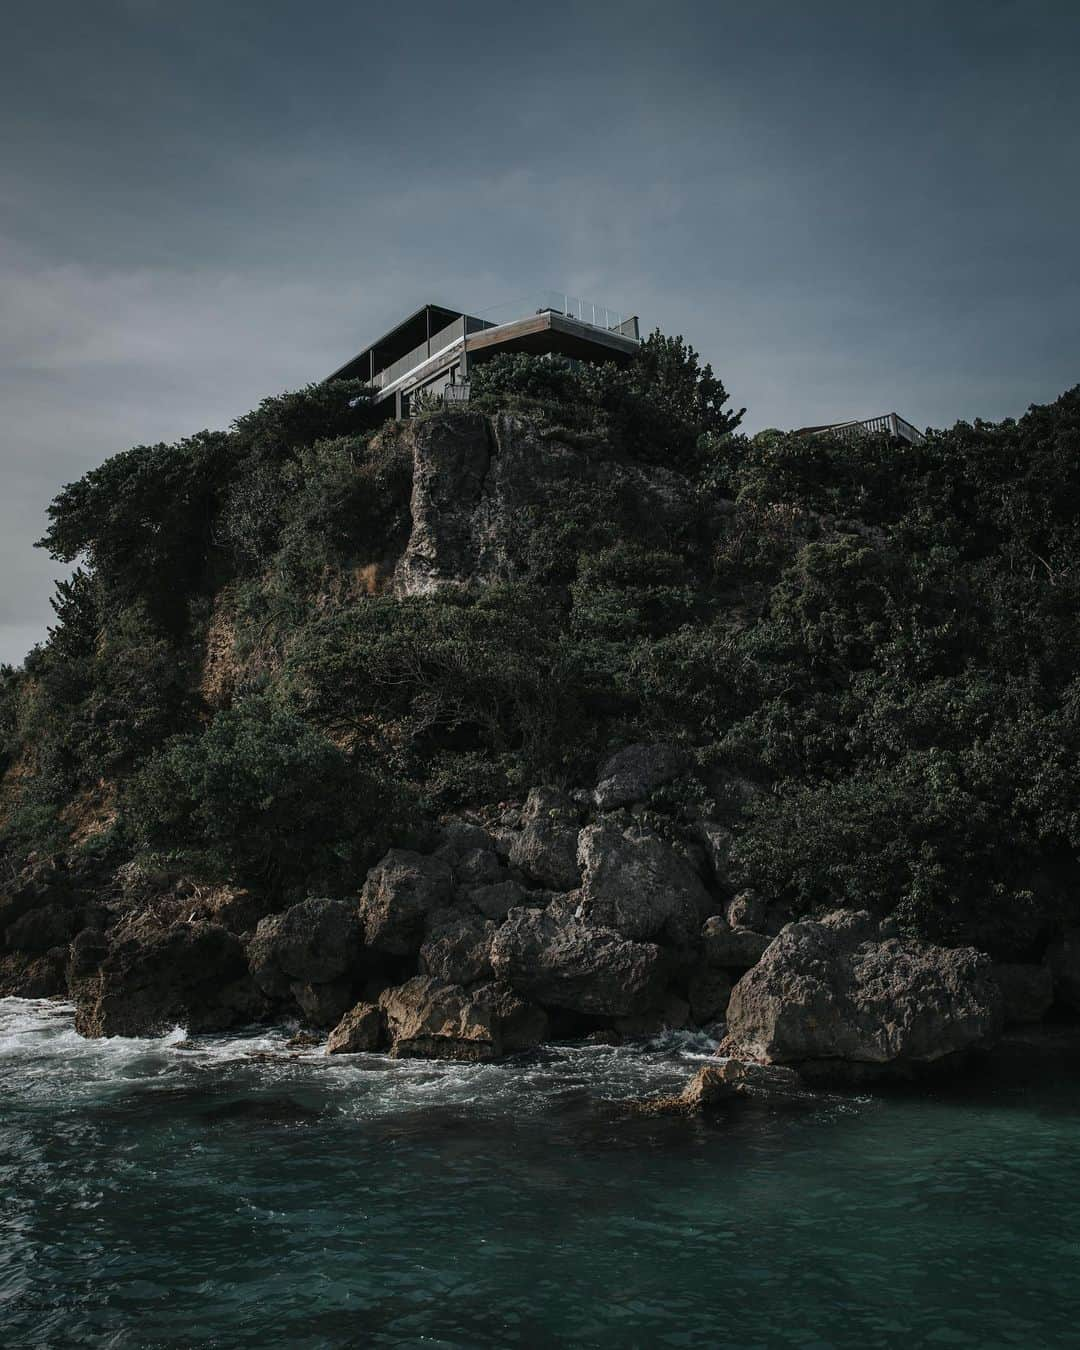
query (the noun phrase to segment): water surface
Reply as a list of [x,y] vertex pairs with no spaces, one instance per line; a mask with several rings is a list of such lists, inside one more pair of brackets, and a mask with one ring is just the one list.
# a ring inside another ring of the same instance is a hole
[[629,1109],[635,1098],[677,1089],[712,1048],[706,1037],[676,1036],[636,1047],[554,1047],[506,1065],[472,1066],[286,1052],[286,1029],[187,1041],[181,1029],[160,1040],[81,1041],[64,1004],[0,999],[0,1343],[5,1347],[489,1347],[675,1347],[1076,1346],[1080,1341],[1080,1074],[1067,1052],[920,1099],[818,1093],[783,1108],[758,1101],[709,1119],[642,1116]]

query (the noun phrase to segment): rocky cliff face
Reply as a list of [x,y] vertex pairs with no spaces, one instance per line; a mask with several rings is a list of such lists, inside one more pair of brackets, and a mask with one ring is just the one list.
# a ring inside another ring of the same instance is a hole
[[[360,845],[325,888],[308,869],[285,887],[254,848],[236,866],[251,890],[147,874],[128,862],[91,882],[92,859],[34,864],[0,895],[0,994],[72,995],[87,1036],[155,1034],[180,1023],[200,1031],[260,1018],[290,1017],[327,1033],[332,1051],[486,1059],[532,1047],[547,1036],[629,1037],[672,1026],[727,1024],[728,1047],[743,1060],[803,1067],[841,1062],[904,1070],[991,1043],[1002,1021],[1035,1022],[1051,1007],[1080,1008],[1076,929],[1059,934],[1043,965],[991,965],[978,951],[909,942],[865,916],[794,918],[782,879],[756,893],[740,886],[732,852],[766,789],[730,766],[754,761],[743,724],[740,759],[728,749],[744,669],[774,692],[778,652],[735,647],[734,634],[752,625],[745,578],[757,567],[775,577],[807,539],[830,539],[824,517],[762,511],[731,526],[737,508],[698,478],[626,456],[604,436],[506,412],[422,418],[363,443],[308,456],[317,487],[285,533],[273,510],[258,518],[262,478],[230,497],[228,523],[260,565],[196,599],[219,606],[203,635],[202,682],[186,740],[203,743],[248,691],[281,683],[296,741],[289,774],[313,762],[342,770],[331,792],[324,774],[291,794],[274,781],[286,829],[312,801],[316,814],[376,789],[348,772],[367,757],[391,771],[370,782],[414,789],[453,760],[453,812],[425,815],[422,830],[364,834],[379,812],[344,816],[335,844]],[[516,692],[535,668],[546,693],[570,643],[577,643],[565,686],[589,685],[578,703],[535,702],[523,718]],[[512,758],[527,723],[544,747],[567,725],[558,755]],[[149,668],[137,695],[144,701],[176,664],[172,650],[150,642],[163,664]],[[844,574],[828,570],[787,638],[798,662],[795,633]],[[542,666],[526,643],[543,604],[551,609]],[[243,587],[252,631],[241,641],[225,619]],[[387,514],[393,529],[354,529],[357,514]],[[255,780],[276,747],[263,745],[245,770]],[[498,602],[512,612],[517,628],[493,626]],[[155,749],[177,734],[164,709]],[[471,788],[474,765],[499,789]],[[457,702],[458,676],[481,692]],[[424,666],[430,644],[443,643],[432,671]],[[462,613],[481,614],[474,628],[453,625]],[[268,812],[260,789],[251,815]]]
[[585,436],[572,443],[565,433],[546,434],[543,425],[506,412],[491,419],[477,414],[420,421],[408,431],[413,456],[412,527],[408,542],[393,574],[392,588],[399,597],[425,595],[447,588],[474,588],[521,579],[527,573],[526,527],[563,508],[573,494],[585,494],[603,505],[613,523],[632,528],[641,543],[665,543],[669,531],[692,514],[693,486],[685,476],[660,466],[647,466],[614,457],[609,443]]

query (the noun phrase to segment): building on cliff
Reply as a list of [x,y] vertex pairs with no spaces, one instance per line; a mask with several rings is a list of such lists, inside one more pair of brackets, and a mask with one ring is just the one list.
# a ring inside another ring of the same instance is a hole
[[496,322],[438,305],[424,305],[329,376],[327,380],[362,379],[376,390],[375,405],[383,405],[388,415],[408,417],[411,404],[421,390],[450,399],[467,397],[469,368],[501,352],[555,354],[578,360],[629,362],[640,342],[638,318],[563,295],[551,295],[530,314],[504,322]]
[[828,435],[842,439],[854,439],[869,435],[882,435],[914,445],[925,445],[926,437],[915,426],[896,412],[863,419],[855,419],[798,428],[792,434],[811,436]]

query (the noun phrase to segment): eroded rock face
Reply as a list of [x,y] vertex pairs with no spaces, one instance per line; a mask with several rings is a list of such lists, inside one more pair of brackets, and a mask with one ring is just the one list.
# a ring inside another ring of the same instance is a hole
[[217,924],[175,924],[143,941],[131,939],[109,947],[100,967],[75,979],[73,989],[76,999],[76,1029],[86,1037],[162,1035],[180,1024],[192,1032],[224,1028],[254,1018],[264,1009],[248,973],[244,951],[238,937]]
[[290,984],[290,992],[306,1023],[311,1026],[323,1028],[332,1027],[337,1024],[353,1002],[354,996],[353,980],[343,978],[321,983],[295,981]]
[[658,1002],[665,984],[666,962],[658,946],[630,941],[610,929],[594,929],[566,914],[537,909],[514,910],[495,935],[491,960],[497,975],[526,997],[543,1006],[585,1014],[620,1017],[647,1011]]
[[514,879],[501,882],[469,888],[463,892],[464,899],[485,917],[497,922],[504,920],[511,909],[524,905],[527,901],[527,891]]
[[693,487],[684,476],[661,466],[641,465],[610,458],[605,448],[566,444],[551,436],[539,436],[536,428],[514,414],[504,413],[490,420],[478,414],[424,420],[407,428],[413,454],[412,531],[396,567],[392,586],[399,596],[427,595],[448,588],[479,588],[528,576],[528,521],[564,507],[570,493],[602,494],[607,514],[633,529],[643,542],[664,543],[666,530],[693,510]]
[[566,794],[552,789],[535,788],[529,794],[522,816],[522,829],[511,846],[509,854],[510,863],[535,884],[557,891],[572,891],[579,885],[578,848],[579,808]]
[[878,1065],[919,1065],[992,1042],[1002,1027],[1002,998],[988,957],[971,948],[947,949],[916,941],[877,937],[879,927],[869,914],[837,913],[822,920],[791,923],[774,940],[759,962],[734,985],[727,1012],[728,1036],[725,1053],[762,1062],[794,1064],[835,1060]]
[[582,918],[593,926],[609,928],[633,940],[649,940],[665,934],[677,942],[696,935],[711,905],[709,894],[689,861],[653,832],[636,824],[625,827],[611,818],[585,828],[579,834],[577,858],[581,869]]
[[594,797],[598,810],[605,812],[646,800],[655,789],[673,780],[684,770],[686,758],[678,747],[668,744],[634,744],[623,749],[608,758],[600,767]]
[[369,872],[361,894],[359,909],[365,943],[374,951],[389,956],[406,957],[416,955],[423,941],[427,917],[435,911],[450,906],[453,878],[450,864],[443,858],[425,856],[408,850],[392,849]]
[[744,971],[755,965],[765,953],[772,940],[769,936],[749,929],[733,929],[724,917],[715,915],[706,920],[701,933],[702,950],[706,963],[716,968],[738,971]]
[[432,918],[427,936],[420,950],[419,960],[421,972],[451,984],[470,985],[494,978],[490,957],[492,941],[497,930],[495,922],[479,917],[451,910],[438,912]]
[[348,1011],[330,1033],[326,1043],[326,1054],[349,1054],[378,1051],[384,1040],[384,1026],[382,1013],[376,1004],[361,1002]]
[[362,950],[360,922],[354,905],[342,900],[309,898],[280,913],[260,920],[247,949],[251,971],[259,988],[272,997],[284,997],[292,985],[319,985],[342,979],[357,969]]
[[492,983],[470,993],[460,986],[426,976],[417,976],[396,988],[385,991],[380,998],[380,1007],[386,1019],[393,1057],[443,1058],[470,1061],[488,1060],[535,1045],[542,1039],[547,1021],[539,1010],[529,1008],[511,989]]

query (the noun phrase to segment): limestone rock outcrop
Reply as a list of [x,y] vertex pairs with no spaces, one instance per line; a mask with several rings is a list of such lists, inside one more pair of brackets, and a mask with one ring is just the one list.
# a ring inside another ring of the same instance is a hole
[[686,756],[678,747],[664,743],[655,745],[635,744],[628,746],[609,757],[598,770],[598,781],[593,795],[597,808],[603,813],[646,800],[652,791],[676,778],[686,767]]
[[1003,1019],[1002,998],[989,958],[971,948],[949,949],[918,941],[882,936],[878,923],[868,914],[839,912],[820,920],[791,923],[775,938],[758,963],[735,984],[728,1007],[725,1053],[766,1063],[795,1064],[830,1061],[897,1066],[925,1065],[956,1053],[991,1044],[1000,1031]]
[[453,876],[450,864],[444,859],[401,849],[391,849],[368,873],[360,898],[359,909],[364,941],[373,951],[389,956],[404,957],[415,956],[423,942],[426,922],[431,913],[449,906],[452,898]]
[[347,1012],[329,1034],[326,1044],[326,1053],[330,1055],[369,1052],[378,1050],[384,1042],[384,1025],[382,1013],[376,1005],[368,1002],[360,1002]]
[[577,858],[581,871],[581,914],[586,922],[598,928],[608,928],[637,941],[655,939],[664,934],[677,943],[696,936],[712,904],[709,894],[689,861],[652,831],[633,822],[624,827],[618,819],[609,817],[580,831]]
[[86,1037],[161,1035],[181,1024],[191,1032],[216,1030],[249,1020],[264,1010],[251,978],[240,939],[219,925],[201,922],[173,925],[142,940],[131,938],[109,945],[100,964],[74,976],[71,983],[76,1000],[75,1028]]
[[524,996],[544,1006],[584,1014],[617,1017],[648,1011],[660,998],[666,979],[665,957],[657,945],[630,941],[611,929],[591,928],[566,912],[526,908],[514,910],[496,934],[492,946],[492,963],[497,975]]
[[468,1061],[487,1061],[540,1042],[546,1027],[546,1019],[532,1011],[511,991],[492,984],[472,992],[433,977],[420,975],[402,985],[383,992],[378,1005],[386,1021],[391,1056],[402,1058],[441,1058]]

